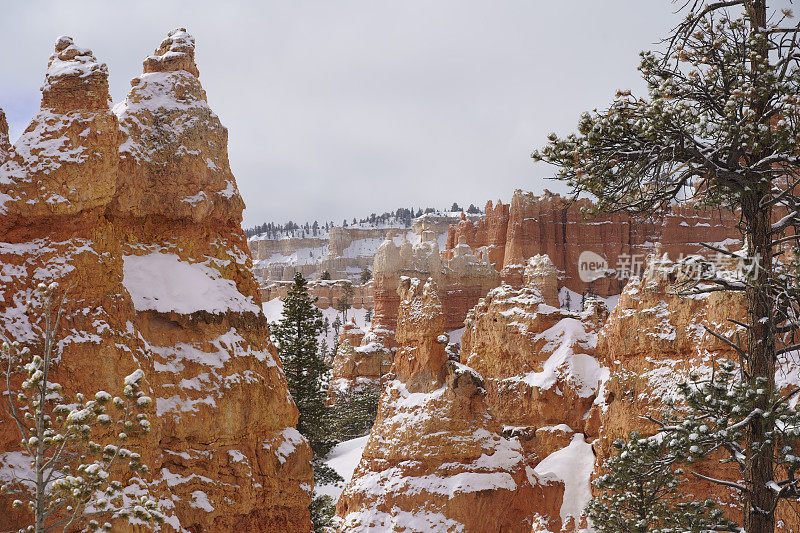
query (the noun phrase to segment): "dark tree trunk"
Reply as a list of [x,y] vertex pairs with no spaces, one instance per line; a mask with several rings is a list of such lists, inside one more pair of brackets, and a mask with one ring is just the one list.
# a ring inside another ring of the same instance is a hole
[[[747,321],[749,328],[747,343],[749,357],[747,368],[751,378],[752,386],[756,387],[756,379],[764,380],[756,388],[764,388],[764,394],[759,395],[759,408],[766,413],[770,408],[770,398],[775,386],[775,357],[774,330],[771,314],[772,308],[768,287],[768,275],[772,254],[770,209],[758,209],[759,198],[754,196],[743,205],[743,213],[747,227],[748,246],[747,251],[750,261],[755,262],[753,273],[746,292],[748,305],[747,312]],[[773,478],[773,460],[774,444],[764,445],[765,433],[771,429],[761,417],[756,417],[747,427],[746,442],[749,455],[744,478],[749,491],[745,496],[744,528],[749,533],[772,533],[775,527],[775,494],[767,485]]]
[[[747,349],[749,356],[747,367],[754,388],[757,380],[764,380],[756,388],[764,388],[764,393],[759,395],[758,408],[765,412],[771,409],[770,398],[775,388],[775,368],[776,364],[774,330],[769,280],[772,259],[771,208],[760,208],[761,200],[769,196],[771,184],[753,183],[754,193],[742,203],[742,212],[748,241],[747,252],[749,260],[755,262],[756,271],[750,277],[747,290]],[[745,495],[744,528],[747,533],[774,533],[776,522],[775,517],[776,497],[768,483],[774,479],[774,443],[765,444],[766,433],[772,429],[761,417],[756,417],[747,427],[746,442],[749,453],[745,473],[745,483],[749,491]],[[766,0],[754,0],[750,6],[752,31],[756,32],[766,27]],[[759,111],[763,109],[763,102],[753,102]],[[769,53],[764,46],[759,52],[765,57]],[[753,67],[753,76],[759,76],[759,67]]]

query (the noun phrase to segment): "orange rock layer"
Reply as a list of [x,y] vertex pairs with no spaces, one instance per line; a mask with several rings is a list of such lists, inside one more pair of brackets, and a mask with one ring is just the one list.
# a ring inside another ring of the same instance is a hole
[[701,243],[715,243],[722,246],[738,243],[740,238],[735,219],[721,212],[677,206],[658,218],[636,219],[624,214],[588,216],[582,211],[592,205],[586,198],[575,201],[547,192],[541,196],[516,190],[510,204],[488,202],[484,217],[475,222],[465,219],[449,228],[445,257],[454,249],[461,238],[475,250],[485,247],[491,263],[504,274],[504,280],[516,286],[522,282],[519,267],[536,254],[547,254],[560,272],[560,284],[578,293],[591,289],[595,294],[606,296],[619,293],[627,277],[613,276],[588,283],[582,280],[579,272],[581,252],[591,251],[605,258],[608,268],[620,271],[633,270],[632,274],[642,275],[645,258],[658,242],[673,261],[682,255],[710,253]]
[[[307,531],[311,527],[308,509],[312,484],[309,446],[294,427],[298,418],[274,346],[270,343],[245,238],[240,228],[243,204],[227,159],[227,131],[208,105],[194,60],[194,39],[183,29],[173,31],[144,63],[144,73],[132,81],[129,96],[112,110],[109,105],[107,68],[89,50],[77,47],[69,37],[59,38],[46,75],[40,110],[0,164],[0,335],[39,349],[41,326],[38,315],[26,308],[32,286],[57,280],[68,289],[54,380],[63,384],[66,394],[120,390],[124,376],[139,368],[145,371],[148,394],[154,398],[151,433],[141,442],[143,455],[154,475],[153,490],[167,519],[167,531]],[[16,429],[5,416],[0,423],[0,465],[11,460],[20,440]],[[26,518],[0,497],[0,529],[21,528]],[[114,531],[139,530],[120,521]],[[4,120],[0,120],[0,155],[3,151]]]
[[398,332],[399,349],[379,403],[379,412],[360,462],[337,504],[340,531],[491,531],[530,532],[534,522],[542,523],[543,519],[534,515],[533,508],[558,509],[558,481],[536,475],[527,462],[519,441],[502,436],[502,427],[487,408],[482,378],[466,366],[447,360],[443,337],[444,315],[435,282],[403,278],[399,290],[401,298]]

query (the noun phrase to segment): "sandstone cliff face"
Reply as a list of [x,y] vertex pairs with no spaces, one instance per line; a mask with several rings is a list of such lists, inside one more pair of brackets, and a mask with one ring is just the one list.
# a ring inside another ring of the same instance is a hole
[[464,216],[457,224],[449,226],[445,251],[445,255],[458,244],[461,238],[464,238],[464,242],[474,249],[486,246],[489,262],[497,266],[498,270],[503,266],[509,218],[509,205],[498,200],[495,207],[490,200],[486,205],[484,216],[476,220]]
[[373,291],[375,307],[372,329],[386,345],[396,346],[394,333],[399,310],[399,300],[397,289],[400,278],[404,276],[423,279],[430,277],[436,281],[444,312],[443,330],[453,330],[462,327],[465,313],[489,290],[499,284],[499,274],[491,267],[482,251],[478,251],[478,255],[463,241],[455,247],[449,258],[442,258],[434,232],[423,231],[421,243],[413,245],[406,240],[398,247],[393,240],[387,238],[376,253],[373,267],[374,287]]
[[468,313],[461,341],[460,360],[485,378],[486,401],[495,417],[505,426],[505,434],[519,438],[527,459],[538,475],[563,481],[564,485],[547,492],[549,499],[563,501],[558,506],[536,507],[536,513],[551,525],[541,525],[536,531],[558,531],[551,524],[561,524],[570,532],[586,524],[580,512],[588,499],[588,478],[595,466],[590,444],[595,437],[587,434],[586,418],[609,371],[598,359],[596,348],[597,335],[609,312],[601,300],[590,299],[584,312],[573,312],[546,304],[542,289],[555,295],[556,273],[547,256],[535,256],[527,264],[525,284],[517,288],[505,284],[491,291]]
[[528,285],[515,289],[507,284],[489,292],[467,316],[466,327],[461,339],[461,361],[484,376],[488,394],[487,401],[502,422],[510,426],[530,426],[535,428],[565,424],[574,432],[584,433],[584,419],[593,402],[607,371],[596,357],[596,336],[608,313],[602,302],[593,299],[582,314],[546,305],[537,286]]
[[[336,280],[314,280],[309,282],[307,287],[310,297],[316,300],[315,305],[321,309],[335,308],[339,299],[348,296],[349,302],[353,309],[366,309],[374,307],[373,288],[372,280],[361,285],[345,279]],[[281,281],[259,286],[259,291],[262,302],[267,302],[276,298],[285,298],[293,282]],[[346,295],[348,291],[352,291],[350,295]]]
[[[393,336],[399,301],[395,291],[400,276],[436,279],[446,314],[446,330],[458,329],[468,310],[491,289],[497,286],[500,278],[509,285],[519,287],[526,283],[526,263],[534,256],[548,257],[557,275],[556,282],[540,288],[548,304],[558,307],[558,287],[565,287],[580,294],[589,291],[605,296],[619,294],[627,279],[643,272],[646,256],[654,251],[656,242],[663,241],[661,251],[674,259],[694,253],[709,253],[700,242],[712,242],[722,246],[731,246],[738,242],[738,233],[730,217],[691,208],[676,208],[657,220],[634,220],[623,214],[585,218],[583,210],[592,206],[588,200],[571,201],[548,192],[540,196],[516,191],[510,204],[487,202],[485,215],[478,219],[462,216],[461,220],[449,227],[444,250],[439,251],[437,234],[424,228],[436,226],[432,221],[423,221],[414,229],[422,232],[419,244],[398,243],[396,238],[388,239],[376,250],[373,266],[373,294],[375,313],[373,329],[386,345],[397,346]],[[605,260],[604,271],[617,271],[611,276],[604,275],[589,284],[581,279],[582,252],[592,252]],[[499,277],[490,270],[501,272]]]
[[[539,288],[530,277],[520,289],[505,285],[491,291],[469,314],[461,345],[461,360],[484,376],[488,404],[496,418],[506,426],[505,434],[517,436],[536,473],[564,480],[562,508],[554,514],[538,508],[539,516],[559,518],[566,531],[575,531],[585,526],[580,511],[590,496],[590,480],[598,475],[603,461],[612,453],[611,442],[635,429],[646,433],[656,428],[642,419],[642,415],[662,416],[667,398],[678,399],[678,384],[687,379],[690,371],[709,376],[714,361],[737,358],[729,346],[706,331],[706,326],[730,339],[741,330],[727,319],[741,319],[745,313],[744,297],[740,293],[717,292],[702,296],[682,297],[674,294],[675,284],[685,278],[687,271],[670,263],[652,263],[643,276],[631,279],[610,315],[600,301],[591,299],[585,312],[570,312],[545,305]],[[694,478],[681,489],[698,498],[712,497],[736,516],[740,503],[736,494]],[[718,478],[723,470],[735,477],[729,466],[711,459],[692,465],[695,471]],[[797,363],[787,362],[775,374],[781,388],[796,386]],[[780,510],[781,530],[792,531],[798,528],[796,517],[789,508]],[[576,470],[564,466],[569,462],[581,465]],[[536,530],[555,531],[550,525]],[[539,278],[539,283],[549,284],[548,280]]]
[[[745,316],[743,294],[720,292],[694,297],[682,297],[674,294],[674,276],[660,276],[651,266],[641,278],[634,278],[625,288],[617,305],[598,336],[598,353],[603,363],[609,367],[610,374],[586,422],[587,432],[597,437],[593,447],[598,456],[598,467],[613,451],[610,444],[617,438],[626,437],[633,428],[643,432],[654,431],[656,427],[640,418],[645,415],[662,417],[667,399],[678,399],[678,383],[687,380],[691,371],[710,375],[713,362],[723,359],[736,360],[736,354],[724,343],[708,333],[704,327],[709,327],[731,339],[739,329],[726,319]],[[727,491],[698,480],[692,480],[683,490],[700,498],[712,496],[724,506],[737,508],[737,498]],[[712,459],[694,467],[703,474],[719,476],[721,471],[729,468]]]
[[[463,221],[451,228],[448,237],[447,250],[454,248],[460,236],[464,236],[467,243],[475,249],[486,246],[492,264],[503,273],[503,281],[517,286],[523,283],[521,267],[530,258],[538,254],[548,255],[560,273],[560,284],[580,294],[589,289],[603,296],[618,294],[624,285],[625,278],[643,273],[645,259],[657,242],[662,244],[662,251],[674,260],[684,255],[709,252],[700,243],[704,242],[730,246],[739,242],[740,237],[733,218],[719,213],[685,206],[675,208],[657,219],[638,220],[622,214],[586,217],[582,210],[592,205],[587,199],[572,201],[547,191],[541,196],[516,190],[509,206],[498,202],[494,208],[488,203],[485,216],[479,222]],[[583,251],[591,251],[605,258],[609,269],[631,271],[628,276],[599,279],[590,284],[581,280],[579,258]]]
[[308,279],[313,279],[321,274],[322,270],[318,270],[318,265],[328,253],[328,239],[320,237],[307,237],[271,239],[253,237],[247,240],[254,262],[254,271],[261,284],[267,285],[275,281],[289,281],[293,279],[295,273],[299,272]]
[[336,506],[341,531],[389,530],[396,531],[531,531],[534,521],[541,522],[531,507],[559,504],[545,499],[543,492],[557,482],[539,478],[527,464],[519,441],[501,436],[501,427],[486,406],[482,378],[469,368],[446,359],[442,336],[444,317],[435,282],[404,278],[400,285],[401,302],[397,334],[402,345],[395,358],[393,373],[382,394],[377,418],[360,463]]
[[[68,38],[60,38],[50,62],[43,89],[42,108],[0,167],[0,278],[0,332],[35,348],[40,324],[24,310],[30,286],[56,279],[70,287],[55,379],[65,386],[65,393],[120,389],[122,378],[139,367],[145,371],[150,395],[155,398],[152,431],[141,444],[155,478],[153,488],[168,519],[167,530],[216,531],[309,530],[308,509],[312,481],[309,446],[294,428],[297,418],[274,347],[270,344],[244,235],[239,227],[243,205],[227,160],[227,132],[207,104],[194,61],[194,39],[184,30],[175,30],[144,63],[144,75],[134,80],[129,97],[112,111],[109,107],[107,71],[88,50],[79,48]],[[4,464],[13,458],[17,434],[6,419],[0,426]],[[3,500],[2,527],[17,527],[20,515],[11,515]],[[132,530],[122,522],[117,530]]]
[[299,230],[291,235],[268,236],[263,234],[249,239],[248,243],[254,259],[254,270],[261,284],[267,286],[279,281],[290,281],[297,271],[310,280],[317,279],[326,270],[334,280],[359,281],[364,268],[371,268],[374,256],[387,234],[393,237],[399,245],[404,237],[413,242],[418,242],[423,231],[431,231],[444,248],[448,227],[459,220],[457,213],[428,213],[413,220],[410,228],[404,220],[392,219],[385,223],[364,222],[345,227],[335,226],[326,231],[322,229],[304,234]]
[[[642,420],[643,415],[662,416],[666,399],[678,398],[677,384],[687,380],[691,371],[705,377],[711,375],[714,363],[725,359],[737,361],[739,357],[731,347],[707,332],[706,327],[731,340],[744,331],[728,319],[745,320],[746,302],[743,293],[722,291],[695,297],[681,297],[674,294],[676,281],[680,281],[684,273],[679,267],[666,275],[660,275],[653,264],[641,278],[634,278],[625,288],[616,307],[598,336],[598,354],[611,371],[586,423],[599,438],[593,443],[600,464],[611,452],[610,443],[636,429],[645,432],[655,430],[654,426]],[[698,498],[712,498],[728,509],[737,520],[741,502],[738,494],[691,477],[689,483],[681,489]],[[788,359],[781,362],[776,370],[776,385],[787,391],[799,385],[797,360]],[[717,460],[724,457],[713,457],[694,465],[693,469],[708,476],[735,478],[737,474],[729,464],[722,464]],[[797,531],[800,527],[797,514],[787,506],[778,509],[778,531]]]

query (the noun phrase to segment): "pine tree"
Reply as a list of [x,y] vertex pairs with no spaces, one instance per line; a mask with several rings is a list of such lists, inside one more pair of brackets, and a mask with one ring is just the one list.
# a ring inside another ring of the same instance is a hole
[[631,432],[629,440],[618,439],[612,444],[618,452],[603,464],[606,473],[599,476],[594,483],[601,492],[588,503],[586,510],[595,531],[603,533],[631,533],[672,532],[739,531],[739,527],[724,516],[713,500],[698,501],[680,492],[680,486],[685,479],[684,470],[675,466],[675,457],[670,454],[665,439],[657,437],[642,438],[637,432]]
[[340,476],[323,462],[336,442],[332,435],[333,414],[326,404],[326,395],[325,384],[330,368],[326,362],[317,342],[323,328],[322,313],[315,305],[307,290],[307,281],[300,273],[296,273],[292,285],[283,301],[284,305],[282,318],[273,329],[273,334],[283,366],[289,391],[299,410],[298,431],[309,440],[313,452],[314,472],[315,482],[324,484],[342,480]]
[[376,387],[368,385],[360,385],[337,394],[335,403],[336,419],[335,430],[337,438],[341,440],[348,440],[369,434],[377,415],[379,396],[379,391]]
[[372,318],[373,314],[373,310],[370,306],[366,309],[365,316],[365,322],[370,323],[371,323]]
[[[48,285],[40,284],[33,295],[33,301],[41,301],[43,323],[41,352],[37,353],[8,341],[0,333],[0,355],[6,363],[6,407],[20,434],[21,454],[30,460],[30,474],[11,478],[2,488],[2,492],[16,496],[12,507],[26,507],[32,514],[32,524],[23,530],[38,533],[73,530],[112,531],[111,522],[100,523],[100,519],[116,516],[131,517],[144,524],[162,524],[165,518],[160,511],[156,500],[149,495],[148,482],[143,477],[149,470],[129,438],[149,432],[150,426],[146,411],[152,400],[141,389],[145,375],[140,368],[123,379],[123,395],[114,397],[104,391],[98,391],[90,401],[80,392],[68,400],[62,394],[62,386],[52,381],[52,372],[57,362],[58,331],[63,314],[66,295],[57,296],[58,282]],[[15,375],[26,376],[20,387],[13,386]],[[122,494],[139,494],[134,498],[125,498]]]
[[347,320],[347,314],[348,310],[352,308],[352,299],[354,295],[354,290],[352,285],[348,284],[344,286],[344,295],[336,300],[336,308],[342,315],[342,323],[345,323]]
[[[641,99],[621,90],[608,110],[583,114],[577,132],[562,139],[551,133],[548,146],[532,156],[559,166],[558,178],[567,181],[579,193],[589,193],[598,199],[598,209],[652,215],[677,201],[723,207],[735,213],[744,239],[746,261],[754,267],[740,280],[727,280],[712,274],[684,292],[695,295],[720,290],[743,291],[748,302],[742,342],[734,342],[708,331],[735,349],[743,362],[740,376],[756,399],[753,413],[773,413],[777,364],[800,347],[796,341],[800,330],[799,275],[776,260],[785,249],[797,245],[800,232],[800,200],[795,190],[800,181],[798,150],[800,143],[800,67],[798,63],[800,25],[789,23],[791,11],[768,10],[765,0],[733,0],[714,2],[699,0],[686,2],[687,16],[665,41],[665,51],[642,52],[640,68],[650,95]],[[750,533],[774,532],[779,500],[800,494],[800,481],[778,469],[779,450],[768,436],[776,431],[776,420],[758,414],[745,421],[740,451],[731,453],[730,461],[739,466],[741,478],[711,480],[724,487],[739,489],[744,505],[744,529]],[[731,256],[731,251],[709,246],[713,251]]]
[[335,503],[331,496],[327,495],[322,495],[313,498],[312,502],[309,508],[312,522],[314,529],[314,533],[325,533],[329,531],[329,527],[332,526],[335,513]]
[[365,266],[361,274],[361,282],[364,284],[368,283],[372,278],[372,273],[369,268]]

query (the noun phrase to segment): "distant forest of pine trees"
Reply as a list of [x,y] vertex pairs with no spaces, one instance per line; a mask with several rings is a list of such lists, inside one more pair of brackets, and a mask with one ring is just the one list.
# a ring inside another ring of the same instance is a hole
[[[336,225],[331,221],[321,225],[316,219],[313,223],[300,225],[292,221],[281,224],[271,222],[244,229],[247,238],[259,235],[263,235],[268,238],[297,237],[303,238],[308,237],[313,237],[326,233]],[[340,227],[347,227],[351,225],[377,226],[395,222],[401,223],[406,227],[410,227],[414,219],[428,213],[436,213],[436,209],[428,207],[424,209],[418,208],[415,212],[414,208],[399,208],[393,212],[386,212],[380,215],[373,213],[368,217],[358,220],[354,217],[350,223],[345,219]],[[470,214],[483,214],[482,210],[471,203],[465,211],[456,203],[453,203],[449,211],[453,212],[464,211]]]

